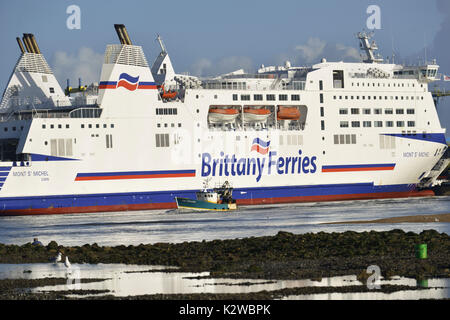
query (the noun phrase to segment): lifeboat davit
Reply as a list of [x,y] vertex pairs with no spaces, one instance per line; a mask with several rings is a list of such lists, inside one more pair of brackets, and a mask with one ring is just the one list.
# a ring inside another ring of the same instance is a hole
[[283,106],[279,106],[277,114],[277,120],[299,120],[301,114],[297,107],[291,107]]
[[265,122],[270,115],[271,111],[265,108],[257,108],[245,107],[244,110],[244,120],[247,122]]
[[160,86],[162,87],[163,91],[162,95],[161,95],[163,99],[169,99],[169,100],[173,99],[177,96],[177,92],[175,91],[165,91],[164,85]]
[[209,109],[209,121],[213,123],[225,123],[234,122],[238,115],[239,115],[239,111],[237,109],[233,108],[219,108],[215,107]]

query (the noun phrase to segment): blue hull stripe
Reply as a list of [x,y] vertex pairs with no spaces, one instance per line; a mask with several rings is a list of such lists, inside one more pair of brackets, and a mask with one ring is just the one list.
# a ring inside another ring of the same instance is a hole
[[395,167],[395,163],[392,163],[388,164],[369,164],[349,165],[325,165],[321,168],[326,169],[351,169],[366,168],[379,167],[386,168]]
[[[109,193],[77,195],[64,195],[21,197],[8,197],[0,198],[0,213],[9,210],[51,208],[80,207],[142,204],[175,203],[175,196],[179,197],[195,199],[197,190],[174,190],[172,191],[138,192],[139,193]],[[352,184],[311,185],[307,186],[293,186],[254,188],[235,188],[233,192],[233,198],[237,200],[248,199],[267,198],[265,199],[276,198],[319,196],[367,194],[385,193],[406,192],[415,190],[415,185],[409,185],[405,184],[399,185],[374,186],[373,183],[358,183]]]
[[110,172],[88,173],[79,173],[78,172],[77,177],[84,177],[111,176],[132,175],[148,175],[169,174],[178,174],[191,173],[195,173],[195,170],[164,170],[162,171],[142,171],[120,172]]

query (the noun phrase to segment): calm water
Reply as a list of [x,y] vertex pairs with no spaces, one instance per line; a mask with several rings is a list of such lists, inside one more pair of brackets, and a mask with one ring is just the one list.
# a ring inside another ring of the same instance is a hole
[[[61,263],[41,263],[39,264],[0,264],[0,279],[33,279],[55,277],[68,279],[66,284],[39,287],[31,290],[35,292],[78,290],[107,290],[107,294],[123,297],[150,294],[185,294],[208,293],[251,293],[265,290],[272,291],[287,288],[326,287],[344,287],[365,285],[353,275],[325,278],[318,280],[284,280],[205,278],[209,276],[209,272],[195,273],[171,272],[161,272],[164,267],[115,264],[73,264],[69,270]],[[371,292],[349,293],[330,293],[287,296],[283,298],[296,300],[311,299],[441,299],[450,298],[450,279],[429,279],[419,282],[415,279],[398,277],[387,280],[381,278],[378,285],[402,285],[411,287],[411,290],[404,290],[388,294],[375,291]],[[92,278],[105,280],[91,283],[81,283],[78,279],[94,279]],[[413,290],[417,287],[421,287],[421,290]]]
[[97,243],[101,245],[136,245],[142,243],[197,241],[219,239],[241,238],[253,236],[274,235],[280,230],[296,233],[319,232],[343,232],[348,230],[361,231],[402,229],[406,231],[420,232],[427,229],[432,229],[450,234],[450,223],[440,223],[362,224],[322,225],[326,222],[361,220],[366,220],[409,215],[450,213],[450,197],[429,197],[425,198],[394,199],[317,203],[275,205],[240,207],[236,212],[189,212],[181,213],[176,210],[163,210],[61,215],[9,217],[0,217],[0,243],[11,244],[24,244],[37,237],[45,244],[53,240],[65,246]]

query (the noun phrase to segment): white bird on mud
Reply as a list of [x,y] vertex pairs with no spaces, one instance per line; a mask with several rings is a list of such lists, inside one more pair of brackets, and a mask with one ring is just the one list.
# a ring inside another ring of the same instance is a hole
[[58,255],[51,260],[52,262],[56,263],[61,262],[62,258],[62,256],[61,252],[58,252]]
[[67,268],[71,268],[71,264],[67,256],[65,258],[65,262],[64,263]]

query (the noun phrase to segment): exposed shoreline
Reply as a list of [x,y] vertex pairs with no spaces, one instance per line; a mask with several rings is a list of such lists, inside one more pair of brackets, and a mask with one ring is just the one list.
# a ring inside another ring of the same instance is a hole
[[[29,243],[21,246],[0,244],[0,263],[45,263],[59,251],[70,257],[71,263],[122,263],[126,264],[176,266],[180,272],[209,272],[211,278],[262,279],[282,280],[287,279],[320,279],[324,277],[355,275],[363,282],[369,276],[366,272],[368,265],[379,265],[383,278],[398,276],[411,278],[450,277],[450,235],[427,229],[419,234],[397,230],[381,232],[359,232],[293,234],[281,231],[273,236],[254,237],[239,239],[176,243],[163,243],[108,247],[88,244],[76,247],[63,247],[52,241],[46,246],[35,247]],[[13,281],[0,281],[0,299],[59,299],[65,293],[26,293],[16,294],[18,288],[25,288],[23,282]],[[276,293],[257,293],[233,295],[154,295],[135,298],[144,299],[226,299],[279,298],[285,291]],[[415,244],[427,243],[428,255],[426,260],[417,259],[415,255]],[[305,289],[300,289],[288,292],[306,293]],[[338,291],[354,289],[337,288]],[[400,288],[390,288],[395,291]]]
[[381,219],[371,220],[344,221],[338,222],[333,222],[321,223],[324,224],[379,224],[390,223],[388,224],[397,223],[434,223],[439,222],[450,223],[450,213],[445,214],[439,214],[419,215],[398,217],[394,217]]

